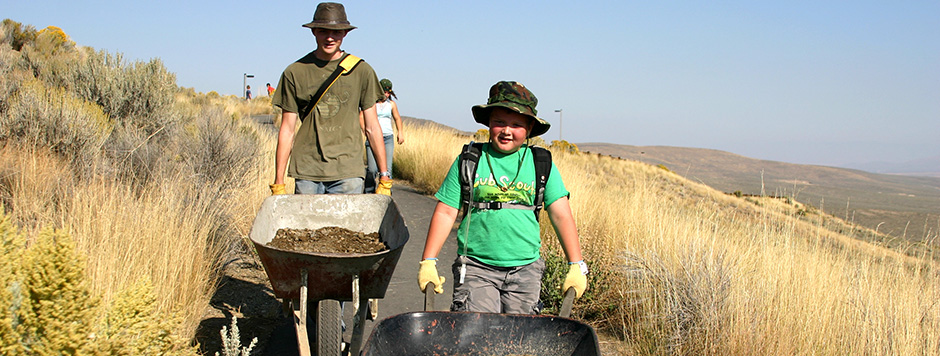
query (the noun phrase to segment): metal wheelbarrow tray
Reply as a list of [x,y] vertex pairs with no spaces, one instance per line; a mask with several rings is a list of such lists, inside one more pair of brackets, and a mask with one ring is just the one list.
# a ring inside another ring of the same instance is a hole
[[363,351],[363,356],[422,355],[548,355],[552,356],[583,355],[600,355],[596,332],[589,326],[576,320],[546,315],[526,315],[462,312],[413,312],[401,314],[382,320],[374,329]]
[[[276,296],[292,303],[301,354],[306,354],[306,317],[308,304],[316,310],[319,301],[329,300],[342,301],[354,301],[363,306],[356,311],[357,316],[352,343],[354,352],[360,345],[362,333],[361,324],[365,317],[365,302],[370,298],[383,298],[409,234],[399,210],[390,197],[376,194],[354,195],[276,195],[266,198],[262,204],[251,228],[250,238],[254,245]],[[346,254],[283,250],[267,246],[280,228],[313,229],[335,226],[367,233],[378,232],[381,240],[389,249],[369,254]],[[317,339],[321,340],[320,329],[331,329],[331,334],[339,333],[339,315],[330,315],[328,319],[336,319],[335,325],[319,325]],[[338,314],[339,306],[337,302],[330,310],[330,314]],[[318,324],[326,320],[318,316]],[[331,355],[339,350],[327,350]],[[322,324],[334,324],[330,321]]]

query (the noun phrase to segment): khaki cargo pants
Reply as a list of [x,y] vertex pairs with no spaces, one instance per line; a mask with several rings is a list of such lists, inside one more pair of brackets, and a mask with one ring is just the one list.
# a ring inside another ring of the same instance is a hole
[[[539,299],[541,280],[545,267],[545,261],[541,258],[530,264],[516,267],[495,267],[480,262],[472,258],[458,257],[452,266],[455,286],[451,311],[463,311],[520,314],[539,314],[542,308],[542,304]],[[466,272],[464,283],[460,283],[460,273],[461,261],[466,261]]]

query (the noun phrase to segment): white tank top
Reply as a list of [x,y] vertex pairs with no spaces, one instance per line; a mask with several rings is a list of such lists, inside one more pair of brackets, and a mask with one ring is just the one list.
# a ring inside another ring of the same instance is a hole
[[392,121],[392,106],[390,100],[387,100],[383,102],[377,102],[375,106],[376,106],[377,117],[382,129],[383,136],[393,135],[394,131]]

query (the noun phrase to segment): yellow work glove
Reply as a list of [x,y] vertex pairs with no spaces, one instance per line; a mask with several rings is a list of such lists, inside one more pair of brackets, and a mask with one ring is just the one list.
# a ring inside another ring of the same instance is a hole
[[579,261],[578,263],[569,264],[569,269],[562,287],[562,291],[563,295],[569,288],[574,288],[576,292],[576,297],[579,299],[587,288],[587,279],[586,281],[587,268],[583,261]]
[[271,184],[269,185],[272,195],[279,195],[286,194],[285,184]]
[[436,264],[436,260],[425,259],[420,262],[420,266],[418,274],[418,281],[419,289],[423,292],[425,292],[428,283],[434,283],[435,287],[434,291],[439,294],[444,293],[443,286],[445,278],[438,275]]
[[386,180],[380,180],[377,185],[376,190],[376,194],[380,194],[390,196],[391,194],[392,181],[393,180],[390,179]]

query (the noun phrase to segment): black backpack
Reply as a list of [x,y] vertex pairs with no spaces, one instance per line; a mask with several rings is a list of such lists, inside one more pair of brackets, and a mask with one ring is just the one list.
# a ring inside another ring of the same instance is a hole
[[518,204],[491,202],[472,202],[473,181],[475,177],[478,163],[482,153],[483,142],[471,142],[463,146],[459,159],[458,169],[461,192],[460,208],[464,209],[463,216],[467,215],[471,206],[480,209],[498,209],[507,208],[533,210],[537,222],[540,217],[540,212],[543,207],[545,186],[550,175],[552,164],[551,152],[545,148],[529,146],[532,153],[536,175],[535,198],[532,206]]

